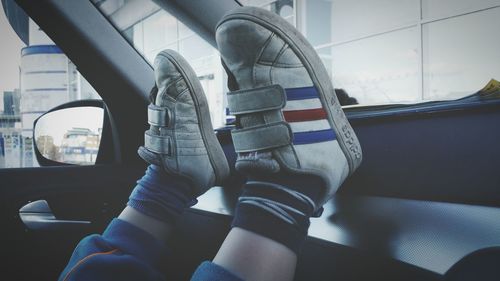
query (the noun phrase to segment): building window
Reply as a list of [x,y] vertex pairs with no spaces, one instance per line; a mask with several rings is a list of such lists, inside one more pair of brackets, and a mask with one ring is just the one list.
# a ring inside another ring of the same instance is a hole
[[427,101],[456,99],[475,93],[486,85],[491,78],[500,80],[500,70],[493,62],[500,61],[500,55],[497,51],[500,46],[500,37],[493,36],[500,27],[500,0],[361,0],[357,1],[343,0],[303,0],[287,1],[241,0],[241,4],[261,7],[282,15],[281,12],[273,9],[282,2],[292,2],[294,23],[316,49],[330,74],[335,88],[341,88],[363,105],[405,103],[415,103]]

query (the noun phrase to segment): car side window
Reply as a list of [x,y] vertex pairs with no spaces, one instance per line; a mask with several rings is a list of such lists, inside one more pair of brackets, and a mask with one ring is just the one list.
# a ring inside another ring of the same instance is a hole
[[[2,1],[0,16],[0,28],[2,36],[2,52],[0,52],[0,114],[0,168],[39,167],[34,152],[33,129],[33,121],[52,108],[71,101],[86,99],[102,99],[98,94],[79,72],[77,68],[58,46],[12,1]],[[52,138],[48,136],[41,136],[44,144],[51,147],[53,153],[63,157],[74,157],[78,151],[84,151],[87,143],[94,144],[100,133],[98,128],[67,128],[67,132],[63,132],[61,138]],[[77,144],[83,148],[72,147],[77,143],[68,141],[75,136],[74,131],[78,131],[81,139],[90,139]],[[70,118],[85,118],[85,116],[74,116]]]

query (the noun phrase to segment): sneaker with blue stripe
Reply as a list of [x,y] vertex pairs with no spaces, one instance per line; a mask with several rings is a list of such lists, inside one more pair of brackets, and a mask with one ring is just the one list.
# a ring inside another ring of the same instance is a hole
[[236,168],[249,174],[272,174],[282,172],[319,176],[326,184],[321,197],[315,205],[318,209],[332,196],[347,177],[355,171],[362,161],[362,151],[358,140],[339,103],[329,76],[317,53],[307,41],[295,28],[282,18],[266,10],[252,7],[241,7],[224,16],[217,26],[216,39],[223,63],[229,78],[228,106],[231,114],[236,116],[237,129],[232,132],[234,145],[238,156]]

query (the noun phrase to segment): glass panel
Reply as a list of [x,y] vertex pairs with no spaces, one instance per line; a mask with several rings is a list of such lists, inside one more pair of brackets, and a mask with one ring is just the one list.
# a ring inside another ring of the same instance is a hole
[[239,0],[240,3],[245,6],[251,6],[262,7],[269,4],[270,3],[275,2],[275,0]]
[[[332,37],[334,42],[339,42],[388,30],[411,24],[416,24],[419,16],[418,9],[418,0],[380,0],[376,1],[370,0],[359,0],[355,1],[349,0],[332,0],[331,18],[332,30]],[[311,20],[322,22],[324,18],[318,17],[312,17]]]
[[251,6],[260,7],[267,10],[271,11],[279,15],[284,18],[290,23],[295,26],[295,19],[294,0],[273,0],[275,1],[269,0],[241,0],[240,3],[245,6]]
[[360,104],[379,104],[409,102],[419,101],[421,96],[418,91],[418,63],[419,55],[416,49],[417,44],[416,27],[344,44],[319,50],[320,56],[328,69],[333,69],[333,83],[336,89],[344,89],[349,96],[356,98]]
[[0,54],[0,168],[34,167],[39,166],[33,153],[33,121],[52,108],[67,102],[82,99],[100,99],[99,95],[77,70],[78,69],[44,32],[12,1],[2,1],[0,8],[0,33],[2,37],[2,50]]
[[446,17],[469,12],[476,10],[482,9],[495,6],[500,5],[500,0],[422,0],[422,14],[424,19],[432,19]]
[[450,99],[459,98],[475,92],[484,87],[491,78],[500,79],[500,68],[497,63],[500,59],[500,37],[496,35],[500,27],[500,7],[480,12],[424,25],[423,30],[424,54],[424,93],[425,99]]
[[216,50],[209,44],[199,36],[194,35],[183,39],[179,41],[179,52],[183,55],[185,59],[189,61],[193,61],[197,59],[215,54]]
[[185,25],[183,23],[179,22],[178,21],[178,26],[179,38],[184,38],[193,35],[195,35],[195,33]]
[[164,46],[175,42],[178,37],[177,28],[177,20],[173,17],[168,14],[164,11],[160,11],[147,18],[142,22],[143,26],[143,34],[144,52],[147,53],[154,51],[158,52],[162,50]]
[[305,15],[306,21],[305,26],[305,35],[309,41],[313,46],[330,43],[332,40],[332,29],[333,25],[332,20],[332,1],[326,0],[318,0],[314,1],[305,1]]

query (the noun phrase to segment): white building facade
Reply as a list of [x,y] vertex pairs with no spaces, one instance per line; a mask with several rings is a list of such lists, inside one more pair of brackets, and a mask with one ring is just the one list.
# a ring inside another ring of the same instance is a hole
[[93,88],[89,84],[78,72],[75,66],[66,56],[42,30],[30,19],[29,26],[29,45],[21,50],[21,70],[20,74],[21,88],[21,96],[20,107],[22,132],[21,145],[21,166],[25,167],[38,166],[33,151],[33,122],[40,116],[47,111],[55,107],[73,100],[92,98],[100,98]]

